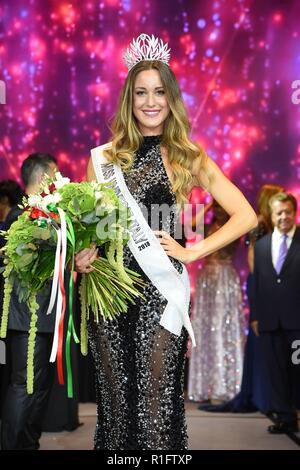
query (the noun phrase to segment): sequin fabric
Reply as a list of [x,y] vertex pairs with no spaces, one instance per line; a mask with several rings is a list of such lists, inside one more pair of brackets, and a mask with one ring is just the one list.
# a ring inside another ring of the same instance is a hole
[[[88,324],[89,342],[96,368],[97,422],[94,441],[95,449],[120,450],[136,449],[141,450],[178,450],[187,448],[187,437],[184,408],[183,385],[187,333],[184,328],[180,337],[172,334],[159,325],[159,321],[166,305],[166,301],[142,271],[133,257],[128,247],[125,247],[125,265],[141,274],[146,284],[143,294],[145,298],[138,300],[134,306],[130,306],[127,313],[110,322],[95,323],[91,319]],[[150,210],[151,204],[175,205],[175,198],[161,158],[160,145],[160,136],[145,137],[142,146],[136,154],[133,166],[130,171],[124,174],[127,185],[134,198]],[[167,231],[173,236],[176,219],[174,212],[159,222],[159,228]],[[182,267],[178,261],[171,259],[175,268],[181,271]]]
[[242,305],[242,296],[239,276],[231,261],[232,250],[229,246],[210,256],[201,271],[197,282],[193,310],[192,323],[197,345],[192,350],[189,365],[188,394],[190,401],[214,400],[226,401],[232,398],[239,392],[241,384],[246,325]]

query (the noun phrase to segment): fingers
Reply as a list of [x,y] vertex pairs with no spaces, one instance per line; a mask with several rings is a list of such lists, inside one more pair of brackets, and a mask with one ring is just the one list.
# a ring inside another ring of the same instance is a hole
[[86,253],[85,255],[81,256],[75,256],[75,262],[76,264],[81,266],[85,265],[86,266],[90,264],[96,259],[97,255],[98,254],[92,253]]
[[155,235],[159,234],[158,240],[162,246],[165,251],[169,254],[171,249],[173,252],[172,247],[174,250],[174,240],[167,232],[163,231],[157,231],[153,233],[157,234]]
[[86,248],[82,250],[76,254],[76,258],[77,260],[81,260],[85,258],[92,257],[95,253],[97,250],[97,249],[96,245],[90,248]]
[[88,254],[87,252],[87,259],[88,259],[90,264],[92,264],[92,262],[96,259],[98,254],[97,248],[96,246],[92,248]]
[[166,232],[162,230],[160,231],[154,231],[154,234],[157,235],[163,239],[169,240],[170,238],[171,240],[171,235],[170,237],[169,233]]
[[94,269],[92,266],[88,268],[86,268],[81,272],[85,273],[88,273],[93,271]]
[[160,231],[154,231],[154,234],[157,236],[158,240],[162,246],[167,255],[169,255],[170,256],[173,251],[172,248],[172,242],[174,241],[170,235],[166,232],[162,230]]
[[87,248],[82,250],[78,253],[76,254],[75,259],[75,263],[76,271],[82,273],[89,273],[89,272],[93,271],[92,263],[94,262],[98,255],[97,247],[94,243],[91,248]]

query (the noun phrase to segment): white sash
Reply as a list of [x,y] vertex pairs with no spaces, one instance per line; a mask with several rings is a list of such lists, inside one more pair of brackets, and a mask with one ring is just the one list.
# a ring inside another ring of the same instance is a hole
[[103,154],[103,150],[107,149],[112,145],[110,143],[91,149],[92,160],[95,172],[98,181],[102,183],[109,182],[122,202],[131,209],[132,221],[129,228],[130,238],[128,245],[133,255],[141,268],[153,284],[168,302],[160,321],[160,325],[172,333],[179,336],[183,325],[186,328],[191,338],[193,346],[195,346],[195,339],[189,316],[190,286],[188,274],[185,266],[182,265],[183,270],[181,274],[175,269],[156,236],[147,223],[138,204],[129,191],[120,167],[108,161]]

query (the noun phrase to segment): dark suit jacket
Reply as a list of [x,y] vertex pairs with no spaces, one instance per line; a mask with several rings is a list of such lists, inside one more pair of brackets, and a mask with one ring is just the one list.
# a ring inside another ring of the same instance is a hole
[[[26,304],[19,302],[16,288],[14,285],[11,295],[9,314],[8,329],[11,329],[21,331],[29,331],[30,321],[30,313]],[[55,319],[55,307],[50,315],[45,315],[50,301],[51,285],[52,285],[50,280],[46,286],[45,290],[37,295],[37,302],[39,305],[37,327],[38,332],[43,333],[51,333],[54,331]],[[12,208],[7,217],[2,230],[8,230],[10,226],[19,216],[23,211],[16,206]],[[2,238],[0,245],[3,246],[5,242]]]
[[271,240],[272,234],[268,234],[255,243],[254,248],[253,298],[252,313],[249,321],[258,320],[260,331],[271,331],[276,329],[280,326],[285,329],[290,330],[300,329],[300,228],[297,227],[279,276],[272,265]]

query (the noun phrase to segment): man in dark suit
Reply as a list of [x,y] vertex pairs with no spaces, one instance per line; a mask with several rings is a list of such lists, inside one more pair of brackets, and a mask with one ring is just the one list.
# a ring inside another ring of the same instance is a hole
[[254,250],[254,301],[251,325],[256,335],[260,337],[263,355],[267,368],[272,391],[271,401],[273,405],[273,409],[277,416],[276,424],[269,426],[268,431],[273,434],[297,431],[297,418],[293,390],[299,384],[300,370],[298,364],[293,364],[292,356],[294,351],[293,342],[300,339],[300,228],[296,227],[297,201],[293,195],[279,192],[270,199],[270,208],[274,230],[272,234],[268,234],[255,243]]
[[[49,302],[51,284],[49,283],[45,291],[37,296],[37,301],[39,305],[34,363],[35,368],[34,393],[28,396],[26,386],[28,333],[30,321],[30,315],[27,305],[19,302],[16,286],[14,286],[11,296],[8,329],[8,342],[11,360],[11,371],[10,380],[3,406],[1,428],[1,450],[16,449],[38,449],[42,426],[42,422],[53,379],[53,364],[49,363],[54,327],[54,315],[45,315]],[[30,155],[22,164],[21,172],[26,194],[31,194],[37,191],[44,173],[53,175],[56,168],[56,161],[54,157],[48,154],[35,153]],[[5,230],[17,219],[21,211],[16,205],[10,213]]]

